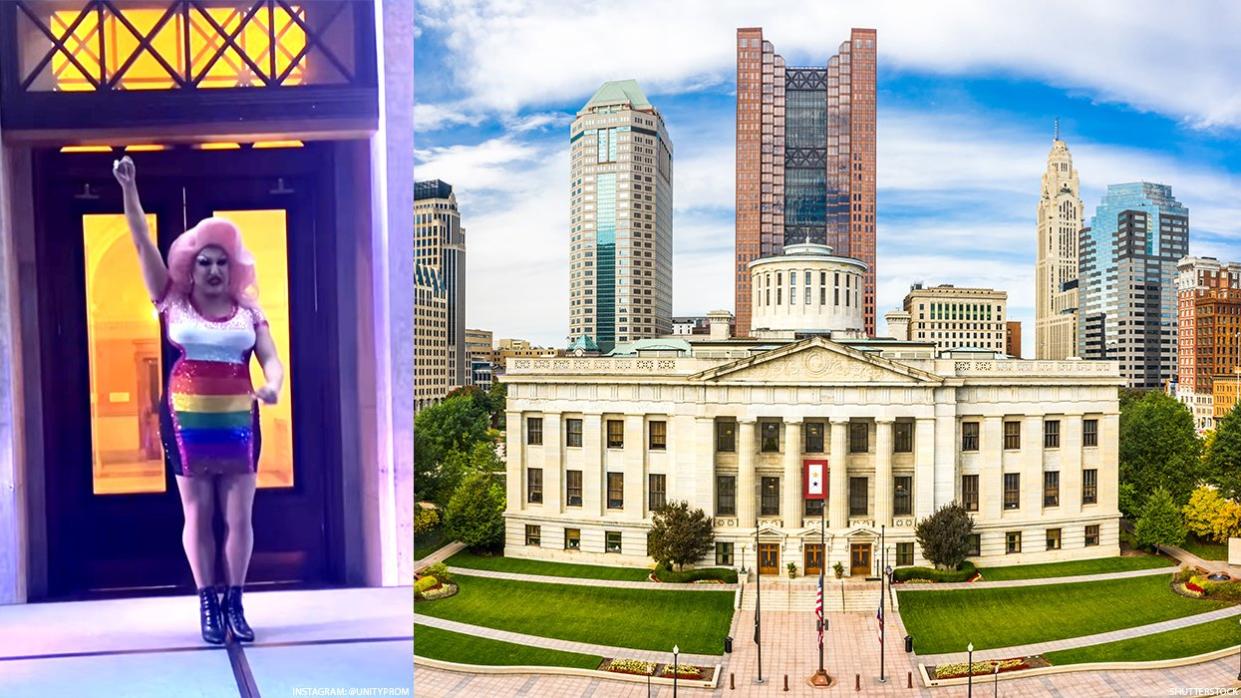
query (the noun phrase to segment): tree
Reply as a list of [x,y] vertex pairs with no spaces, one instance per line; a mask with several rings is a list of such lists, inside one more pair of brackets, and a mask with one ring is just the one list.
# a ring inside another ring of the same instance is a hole
[[415,423],[415,489],[418,498],[444,504],[452,494],[462,473],[444,469],[445,461],[452,452],[470,453],[476,443],[488,440],[489,412],[475,399],[475,393],[483,393],[474,388],[474,392],[462,392],[424,410],[417,415]]
[[440,524],[440,518],[438,513],[435,509],[427,508],[418,508],[415,514],[414,522],[416,535],[427,533]]
[[450,499],[445,514],[445,530],[450,539],[458,541],[475,550],[494,550],[501,547],[504,541],[505,525],[503,515],[505,507],[505,493],[492,474],[481,472],[472,472],[465,477]]
[[1205,479],[1217,485],[1225,498],[1236,500],[1241,498],[1241,401],[1218,421],[1210,449],[1206,453],[1204,459]]
[[918,522],[915,529],[915,535],[922,549],[924,557],[940,568],[957,569],[967,556],[969,551],[969,536],[973,529],[973,520],[960,504],[953,502],[938,509],[934,513]]
[[1224,504],[1224,500],[1215,488],[1207,486],[1199,486],[1191,495],[1188,502],[1182,509],[1184,520],[1187,530],[1202,539],[1212,539],[1216,521],[1220,516]]
[[1135,535],[1139,545],[1160,545],[1179,546],[1184,543],[1186,536],[1186,528],[1180,512],[1171,494],[1163,487],[1155,489],[1146,499],[1135,527]]
[[648,539],[648,555],[663,565],[676,564],[679,571],[686,563],[696,562],[711,553],[714,548],[713,523],[702,509],[689,510],[688,502],[682,501],[666,505],[656,512]]
[[974,521],[960,504],[953,502],[937,509],[933,514],[919,522],[913,533],[922,547],[922,557],[932,561],[937,568],[957,569],[969,553],[969,535],[974,529]]
[[[1132,517],[1142,510],[1145,500],[1157,488],[1163,487],[1178,505],[1185,504],[1201,476],[1200,458],[1201,443],[1196,434],[1192,415],[1186,406],[1161,391],[1150,391],[1139,398],[1122,394],[1119,436],[1119,480],[1122,486],[1121,511]],[[1122,488],[1126,483],[1132,486],[1128,489]]]

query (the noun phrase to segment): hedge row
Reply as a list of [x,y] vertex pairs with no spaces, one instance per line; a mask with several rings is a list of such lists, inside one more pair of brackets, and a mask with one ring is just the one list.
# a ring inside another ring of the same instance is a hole
[[659,581],[669,583],[689,583],[701,580],[718,580],[725,583],[737,583],[737,570],[726,568],[714,568],[698,569],[679,572],[672,570],[668,567],[661,565],[655,569],[655,576]]
[[895,580],[904,582],[913,579],[920,579],[943,583],[963,582],[967,581],[977,573],[975,565],[971,562],[965,561],[958,570],[941,570],[923,567],[903,567],[895,569],[893,573]]

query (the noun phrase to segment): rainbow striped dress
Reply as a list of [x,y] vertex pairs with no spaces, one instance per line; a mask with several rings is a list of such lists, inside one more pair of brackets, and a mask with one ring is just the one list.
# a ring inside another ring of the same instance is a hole
[[257,407],[250,378],[249,361],[254,348],[257,328],[267,322],[259,308],[236,305],[230,317],[208,318],[198,311],[190,299],[181,294],[167,293],[154,303],[164,318],[168,340],[180,354],[172,366],[166,385],[166,394],[161,406],[161,433],[168,469],[175,474],[189,477],[205,475],[255,473],[261,442]]

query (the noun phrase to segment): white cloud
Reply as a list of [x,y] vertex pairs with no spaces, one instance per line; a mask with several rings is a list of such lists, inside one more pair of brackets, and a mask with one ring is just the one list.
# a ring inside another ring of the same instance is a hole
[[791,64],[822,65],[854,26],[877,27],[880,61],[891,67],[959,75],[998,71],[1083,91],[1100,100],[1117,102],[1173,116],[1197,127],[1241,126],[1241,94],[1235,76],[1241,68],[1241,43],[1235,40],[1236,27],[1241,26],[1241,4],[1219,0],[1170,6],[1157,0],[1099,3],[1053,0],[1036,3],[984,3],[963,1],[859,3],[755,2],[705,0],[562,3],[530,0],[464,0],[423,3],[417,16],[421,25],[443,31],[460,98],[481,109],[512,113],[529,106],[577,99],[607,80],[635,78],[651,95],[730,82],[735,70],[735,29],[744,26],[759,26]]
[[481,114],[464,112],[461,104],[441,104],[419,103],[414,104],[413,120],[415,133],[431,131],[455,124],[468,124],[474,126],[478,125],[484,118]]

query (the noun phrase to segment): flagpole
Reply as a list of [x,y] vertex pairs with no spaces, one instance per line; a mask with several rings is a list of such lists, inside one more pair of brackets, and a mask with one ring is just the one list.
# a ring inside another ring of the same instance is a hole
[[880,616],[881,620],[880,625],[880,675],[879,679],[880,683],[886,683],[884,660],[885,658],[886,620],[883,616],[886,576],[884,572],[886,568],[886,550],[885,541],[886,525],[881,525],[881,571],[880,569],[881,583]]
[[758,674],[756,684],[763,684],[764,680],[762,676],[761,635],[761,595],[760,591],[761,569],[761,555],[759,545],[759,514],[756,510],[755,521],[756,562],[755,566],[756,578],[755,586],[756,602],[755,627],[755,642],[757,646],[757,658]]
[[[821,504],[820,509],[821,526],[820,531],[820,556],[818,588],[816,599],[816,611],[818,626],[818,634],[819,666],[818,670],[809,680],[811,685],[817,687],[827,687],[832,684],[832,680],[825,670],[824,661],[824,635],[828,627],[825,605],[825,572],[827,559],[825,539],[827,498],[826,493],[826,467],[822,464],[817,464],[821,469],[818,480],[819,488],[817,492],[807,491],[807,496],[817,495]],[[809,465],[803,464],[803,472],[808,482],[814,482],[810,477]]]

